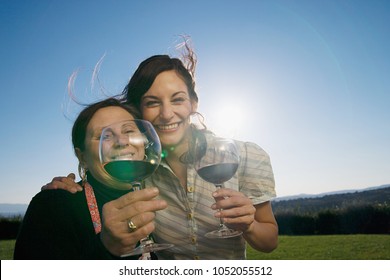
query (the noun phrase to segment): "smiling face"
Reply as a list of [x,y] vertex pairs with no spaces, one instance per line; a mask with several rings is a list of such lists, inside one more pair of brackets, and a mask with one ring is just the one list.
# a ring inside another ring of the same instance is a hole
[[[113,187],[122,189],[124,188],[128,188],[128,184],[119,183],[111,179],[104,170],[99,158],[99,144],[103,129],[111,124],[134,119],[130,113],[121,107],[113,106],[105,107],[98,110],[96,112],[88,123],[85,138],[85,148],[82,150],[76,147],[76,153],[81,165],[89,171],[95,179],[104,184]],[[124,137],[119,137],[118,140],[114,144],[116,150],[123,154],[131,154],[133,158],[143,158],[144,152],[143,145],[134,146],[124,144],[121,142]],[[128,132],[128,127],[123,130],[115,130],[115,133],[119,133],[120,136],[123,136],[123,132]]]
[[142,97],[140,107],[142,113],[143,119],[147,120],[152,123],[156,130],[160,139],[162,146],[166,149],[173,147],[176,149],[180,147],[184,149],[184,143],[186,143],[189,127],[189,118],[192,113],[196,112],[197,106],[197,102],[191,99],[186,85],[179,75],[173,70],[162,72],[158,75],[149,89]]
[[133,120],[126,120],[111,124],[103,129],[101,134],[102,154],[102,160],[106,163],[113,161],[128,160],[132,160],[143,161],[145,154],[145,138],[139,129],[135,121]]

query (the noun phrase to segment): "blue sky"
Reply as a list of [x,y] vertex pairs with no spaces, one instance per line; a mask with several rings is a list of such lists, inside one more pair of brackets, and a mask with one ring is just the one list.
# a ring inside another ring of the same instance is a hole
[[1,101],[0,105],[2,134],[0,203],[28,203],[33,195],[55,176],[77,173],[77,162],[71,146],[70,133],[72,122],[79,108],[67,99],[67,80],[74,70],[81,69],[75,84],[76,93],[83,101],[96,100],[102,97],[99,87],[91,88],[89,84],[92,69],[101,57],[105,54],[100,73],[100,84],[109,95],[119,93],[142,60],[154,54],[175,54],[174,48],[180,34],[190,34],[198,56],[197,79],[197,91],[200,99],[199,110],[205,117],[208,127],[225,136],[255,142],[270,154],[274,170],[278,195],[283,196],[304,193],[314,194],[347,189],[357,189],[390,183],[390,29],[390,1],[331,0],[327,1],[260,0],[254,1],[115,1],[0,1],[0,67]]

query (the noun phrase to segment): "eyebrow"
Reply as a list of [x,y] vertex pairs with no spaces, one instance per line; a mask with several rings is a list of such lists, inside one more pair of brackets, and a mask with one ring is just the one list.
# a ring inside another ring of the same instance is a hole
[[[141,100],[141,101],[147,98],[155,99],[159,99],[157,96],[151,95],[144,96],[146,95],[144,95]],[[184,93],[182,94],[187,94],[187,92],[183,91],[179,91],[174,93],[173,92],[172,97],[175,97],[179,94]]]
[[95,128],[92,132],[93,137],[94,136],[97,135],[102,134],[102,133],[104,129],[104,127],[99,127]]

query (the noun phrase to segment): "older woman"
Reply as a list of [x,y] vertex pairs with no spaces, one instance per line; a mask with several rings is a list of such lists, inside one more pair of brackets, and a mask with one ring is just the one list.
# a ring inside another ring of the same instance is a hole
[[[135,192],[129,192],[130,185],[112,180],[103,169],[99,159],[99,141],[103,127],[124,120],[131,120],[138,117],[138,111],[131,106],[123,104],[112,98],[90,105],[81,112],[75,122],[72,131],[72,140],[75,152],[79,160],[80,175],[82,180],[79,184],[83,186],[83,191],[74,195],[63,190],[42,191],[35,196],[30,203],[25,216],[16,242],[14,254],[14,259],[114,259],[134,249],[140,239],[151,233],[154,229],[154,223],[155,211],[164,209],[167,205],[165,201],[155,200],[158,193],[158,188],[150,188]],[[136,231],[129,229],[129,220],[138,226]],[[139,156],[143,157],[142,149],[133,149],[140,152]],[[111,235],[113,229],[116,236]]]

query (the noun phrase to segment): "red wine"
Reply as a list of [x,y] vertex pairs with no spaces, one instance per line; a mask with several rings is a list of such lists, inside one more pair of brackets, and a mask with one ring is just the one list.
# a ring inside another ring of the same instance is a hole
[[113,161],[108,163],[104,165],[105,170],[113,177],[118,180],[122,181],[131,182],[135,182],[140,181],[152,174],[154,172],[158,165],[143,161],[123,160],[118,161]]
[[221,164],[217,164],[206,166],[201,168],[197,171],[200,177],[206,181],[216,184],[221,184],[231,179],[236,172],[238,167],[238,163],[219,163]]

